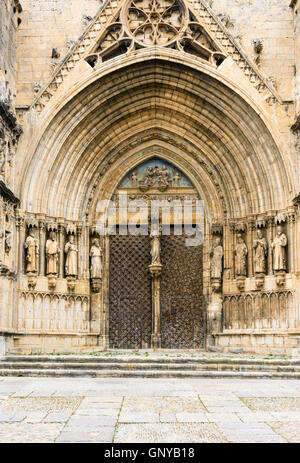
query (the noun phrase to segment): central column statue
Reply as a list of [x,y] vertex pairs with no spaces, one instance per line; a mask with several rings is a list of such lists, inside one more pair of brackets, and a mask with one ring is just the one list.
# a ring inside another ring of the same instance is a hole
[[152,276],[152,329],[151,344],[153,349],[157,349],[161,347],[160,319],[160,278],[162,267],[160,259],[160,241],[159,230],[153,231],[150,236],[151,242],[151,264],[148,266]]

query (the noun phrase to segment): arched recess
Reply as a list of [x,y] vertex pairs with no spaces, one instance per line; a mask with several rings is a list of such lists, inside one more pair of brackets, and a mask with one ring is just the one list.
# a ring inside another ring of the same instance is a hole
[[103,192],[103,184],[112,181],[111,168],[121,170],[126,167],[126,156],[145,150],[152,144],[162,147],[172,158],[178,156],[187,169],[192,172],[205,201],[210,204],[216,221],[229,217],[240,217],[286,207],[291,185],[283,158],[271,134],[257,109],[222,79],[221,74],[199,63],[199,69],[192,68],[189,62],[179,63],[164,59],[163,54],[161,58],[150,57],[142,62],[140,55],[136,63],[129,64],[125,59],[119,61],[114,71],[114,62],[110,64],[111,73],[85,78],[85,85],[71,96],[66,96],[66,103],[53,108],[53,115],[46,114],[37,125],[44,126],[34,134],[25,164],[18,170],[23,172],[18,188],[23,208],[30,212],[47,214],[53,217],[64,217],[71,220],[80,220],[86,217],[95,195],[99,198]]

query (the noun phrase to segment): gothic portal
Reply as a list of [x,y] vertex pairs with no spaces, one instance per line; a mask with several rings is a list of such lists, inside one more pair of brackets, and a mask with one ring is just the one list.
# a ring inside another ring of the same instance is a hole
[[[300,238],[299,71],[299,1],[282,0],[271,12],[255,0],[245,21],[245,8],[229,0],[214,2],[203,0],[106,0],[99,9],[99,0],[71,0],[76,7],[66,10],[65,0],[56,0],[59,13],[44,5],[43,21],[39,21],[40,1],[5,0],[0,8],[3,33],[0,43],[0,352],[6,353],[92,352],[109,349],[202,349],[213,347],[223,351],[238,347],[247,352],[292,354],[300,341]],[[154,227],[152,221],[151,206],[160,203]],[[203,205],[200,226],[197,212],[199,203]],[[199,241],[190,246],[193,231]],[[230,5],[233,18],[225,14]],[[188,213],[182,206],[189,203]]]

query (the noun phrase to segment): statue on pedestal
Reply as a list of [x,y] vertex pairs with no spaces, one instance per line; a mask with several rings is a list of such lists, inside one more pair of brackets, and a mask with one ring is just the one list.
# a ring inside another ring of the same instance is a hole
[[284,234],[281,226],[277,226],[277,233],[272,243],[273,257],[273,268],[275,272],[285,272],[286,270],[286,254],[287,238],[285,234]]
[[216,279],[221,279],[222,275],[222,271],[223,267],[222,263],[223,255],[223,248],[221,244],[221,240],[220,237],[216,237],[214,241],[214,246],[212,247],[210,255],[211,255],[211,278]]
[[102,277],[102,259],[101,259],[103,252],[100,246],[100,242],[98,238],[94,238],[92,241],[92,245],[90,250],[91,264],[90,270],[92,279],[101,279]]
[[39,244],[38,240],[35,236],[35,234],[34,229],[31,228],[28,236],[25,243],[26,255],[26,273],[37,273],[38,271],[39,246]]
[[59,249],[57,240],[54,232],[51,232],[49,238],[46,243],[46,252],[47,268],[47,272],[46,270],[47,275],[57,275],[58,271],[58,265],[59,255],[60,249]]
[[266,259],[268,247],[267,245],[267,241],[263,236],[261,229],[257,230],[257,237],[255,241],[254,239],[254,245],[253,247],[255,252],[254,257],[254,270],[256,274],[265,274],[266,272]]
[[70,235],[69,240],[65,245],[66,261],[65,267],[66,275],[74,277],[77,276],[78,272],[78,262],[77,257],[78,251],[77,247],[75,243],[75,239],[73,235]]
[[237,244],[234,252],[235,254],[235,268],[236,276],[242,276],[246,277],[247,275],[247,258],[248,250],[244,240],[243,239],[241,234],[237,234]]

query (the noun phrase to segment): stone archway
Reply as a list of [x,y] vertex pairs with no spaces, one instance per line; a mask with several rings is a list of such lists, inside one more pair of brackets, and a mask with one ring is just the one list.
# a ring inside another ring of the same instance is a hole
[[[202,238],[197,245],[190,246],[188,240],[193,225],[204,226],[204,210],[202,217],[196,217],[196,203],[199,196],[195,187],[184,173],[164,158],[157,156],[158,148],[149,148],[150,157],[140,164],[136,159],[135,166],[125,175],[112,197],[113,203],[116,207],[117,226],[107,240],[109,269],[108,274],[108,294],[106,340],[110,348],[200,348],[205,346],[205,307],[203,303],[203,243]],[[152,243],[154,234],[153,209],[158,205],[158,231],[159,255],[154,262]],[[136,215],[135,209],[142,211],[137,229],[133,228]]]
[[[205,299],[210,339],[223,335],[222,309],[226,309],[224,326],[234,332],[235,306],[242,313],[244,304],[258,304],[270,296],[266,288],[276,291],[276,278],[272,274],[272,263],[268,262],[268,280],[256,281],[253,264],[253,243],[255,227],[262,227],[264,236],[270,243],[274,237],[275,226],[280,219],[292,243],[293,223],[287,223],[294,212],[288,208],[287,198],[290,185],[290,177],[285,165],[285,160],[268,126],[264,106],[260,107],[218,71],[188,57],[180,61],[174,50],[160,50],[159,57],[152,55],[149,50],[119,60],[85,75],[65,98],[65,105],[54,98],[37,123],[34,142],[28,149],[25,162],[17,166],[21,174],[17,187],[23,204],[25,228],[21,217],[18,239],[20,277],[18,287],[31,301],[32,292],[41,291],[46,302],[54,294],[63,299],[73,290],[78,296],[78,310],[73,313],[79,316],[79,322],[72,320],[61,333],[61,339],[75,339],[77,331],[94,346],[109,348],[109,239],[101,238],[103,253],[103,277],[97,282],[90,281],[90,250],[98,218],[97,204],[100,199],[111,200],[125,174],[153,157],[153,150],[163,159],[173,165],[187,176],[206,205],[205,239],[203,246],[203,287],[196,289]],[[41,254],[36,280],[25,273],[24,256],[24,244],[29,228],[35,228],[42,250],[51,231],[56,234],[60,251],[56,288],[45,273],[45,253]],[[70,281],[64,270],[65,261],[64,248],[69,235],[74,235],[78,253],[78,274]],[[249,251],[246,273],[241,280],[236,278],[234,253],[238,233],[241,233]],[[215,236],[219,236],[224,252],[220,281],[212,281],[210,249]],[[165,326],[172,327],[172,305],[162,297],[166,313]],[[289,262],[291,273],[297,265],[291,257]],[[90,299],[91,312],[87,313],[86,297]],[[252,291],[259,291],[261,297],[250,297]],[[169,347],[169,339],[162,339],[162,345]],[[162,284],[162,289],[168,293],[171,287]],[[34,336],[44,335],[34,327]],[[62,325],[58,319],[56,330]],[[22,300],[19,313],[23,311]],[[175,271],[172,263],[170,272]],[[284,293],[284,297],[294,297]]]

